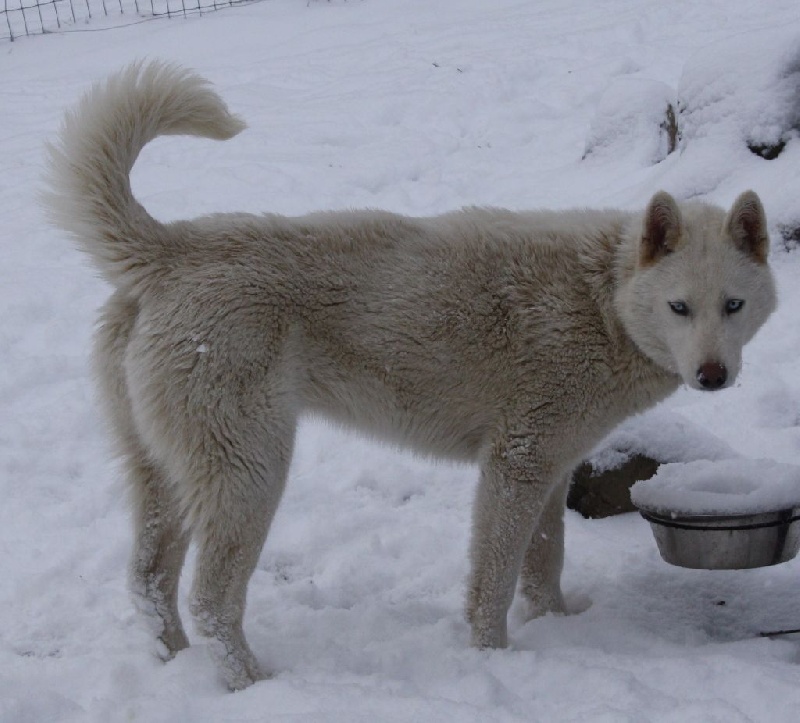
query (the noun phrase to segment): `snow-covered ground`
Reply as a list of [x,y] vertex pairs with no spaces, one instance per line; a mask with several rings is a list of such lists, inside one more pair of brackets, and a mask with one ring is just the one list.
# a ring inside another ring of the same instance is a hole
[[[45,139],[54,137],[63,110],[93,81],[136,58],[159,56],[192,66],[211,79],[251,129],[227,143],[162,138],[144,151],[134,172],[134,191],[160,219],[237,209],[298,214],[314,209],[371,206],[412,214],[433,214],[473,203],[512,207],[642,206],[658,188],[727,205],[746,187],[760,192],[772,227],[779,310],[745,352],[745,366],[735,388],[712,395],[681,390],[667,403],[668,411],[713,434],[741,456],[800,464],[800,251],[786,252],[779,229],[800,224],[800,138],[795,130],[778,159],[766,161],[747,150],[746,142],[774,139],[781,123],[800,127],[800,16],[796,0],[610,0],[270,0],[198,18],[156,21],[97,32],[53,35],[0,43],[0,211],[0,569],[0,722],[53,721],[319,721],[347,723],[385,721],[560,721],[789,722],[800,716],[800,636],[760,637],[759,632],[800,627],[800,559],[772,568],[733,572],[683,570],[662,563],[647,525],[637,514],[590,522],[568,512],[564,590],[577,615],[524,622],[512,608],[509,650],[480,652],[470,649],[462,611],[474,469],[424,462],[312,422],[303,426],[288,490],[250,588],[246,627],[255,652],[277,675],[238,694],[226,693],[201,642],[164,666],[126,594],[126,568],[131,536],[122,487],[93,399],[87,356],[96,309],[109,291],[67,241],[46,225],[37,203]],[[662,102],[680,97],[687,129],[669,157],[657,125]]]

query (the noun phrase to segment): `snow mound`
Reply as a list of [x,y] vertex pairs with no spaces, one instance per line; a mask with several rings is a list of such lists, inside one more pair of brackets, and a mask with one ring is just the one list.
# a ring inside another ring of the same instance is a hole
[[594,474],[618,468],[635,455],[643,455],[664,463],[668,462],[681,463],[704,459],[720,460],[737,457],[737,453],[726,443],[702,427],[687,420],[679,414],[660,407],[651,412],[629,419],[614,430],[590,455],[587,461],[592,466]]
[[675,90],[665,83],[639,78],[618,78],[613,81],[600,98],[588,134],[584,158],[629,158],[642,165],[652,165],[661,161],[675,148],[676,138],[675,113]]
[[652,479],[637,482],[631,489],[631,499],[639,507],[653,512],[690,515],[721,515],[752,514],[800,507],[800,467],[763,459],[729,459],[715,461],[707,460],[663,465]]
[[788,31],[752,32],[709,45],[691,56],[684,69],[679,86],[679,104],[680,146],[684,147],[693,141],[711,137],[734,144],[745,144],[754,152],[766,158],[774,157],[790,139],[800,135],[800,30],[796,27]]

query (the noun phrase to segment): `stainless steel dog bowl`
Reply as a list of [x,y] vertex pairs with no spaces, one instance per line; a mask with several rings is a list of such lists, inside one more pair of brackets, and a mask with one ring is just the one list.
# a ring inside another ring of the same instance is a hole
[[631,500],[650,524],[661,555],[668,563],[694,569],[744,569],[773,565],[793,559],[800,549],[800,467],[772,460],[732,458],[724,460],[698,460],[693,462],[663,464],[652,478],[636,482],[631,489]]
[[779,511],[748,514],[714,515],[695,515],[655,512],[640,508],[640,514],[649,522],[662,558],[668,563],[686,568],[703,569],[745,569],[773,565],[790,560],[796,556],[800,547],[800,506]]

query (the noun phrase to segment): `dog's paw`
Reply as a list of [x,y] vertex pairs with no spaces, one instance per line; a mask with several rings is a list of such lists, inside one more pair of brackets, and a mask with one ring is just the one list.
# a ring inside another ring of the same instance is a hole
[[577,615],[585,612],[593,605],[591,598],[587,595],[573,592],[565,596],[566,598],[564,615]]
[[522,617],[525,622],[547,615],[564,616],[580,614],[586,611],[591,605],[591,599],[584,595],[572,594],[565,596],[558,590],[557,593],[529,595],[524,596],[523,612]]
[[230,665],[222,665],[222,673],[224,681],[229,690],[233,692],[243,690],[255,683],[259,681],[268,679],[270,675],[263,671],[260,665],[254,660],[252,663],[242,666],[237,663]]
[[220,672],[222,678],[229,690],[234,691],[242,690],[259,681],[267,679],[271,676],[263,669],[249,649],[230,650],[226,645],[217,641],[213,641],[210,646],[210,652]]
[[470,612],[471,639],[470,643],[472,647],[480,649],[499,649],[507,647],[508,643],[506,615],[487,614],[485,609],[478,607]]
[[166,662],[173,659],[179,652],[189,647],[189,642],[182,628],[174,628],[174,627],[162,632],[156,639],[156,650],[159,657],[162,661]]
[[152,635],[155,641],[155,655],[164,662],[171,660],[181,651],[189,647],[189,642],[176,611],[165,610],[153,600],[133,590],[131,597],[139,614],[138,619]]

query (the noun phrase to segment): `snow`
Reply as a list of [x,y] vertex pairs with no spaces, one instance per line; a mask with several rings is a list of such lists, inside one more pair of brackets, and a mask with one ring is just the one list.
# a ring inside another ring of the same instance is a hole
[[[794,722],[800,709],[800,641],[796,635],[762,639],[758,632],[800,627],[800,561],[742,572],[682,570],[662,563],[647,523],[636,514],[590,521],[568,512],[564,590],[575,615],[524,622],[518,606],[511,609],[509,650],[481,652],[470,649],[463,609],[471,505],[477,470],[422,461],[314,422],[303,424],[286,494],[249,590],[246,630],[254,651],[277,675],[236,695],[225,692],[201,640],[165,666],[128,597],[125,577],[131,537],[124,492],[94,400],[87,356],[96,310],[110,292],[80,254],[45,221],[35,199],[41,185],[44,140],[53,138],[63,112],[92,82],[140,56],[161,57],[195,68],[213,81],[250,130],[225,143],[169,137],[145,149],[133,173],[134,192],[162,220],[233,209],[297,214],[319,209],[369,206],[424,216],[476,203],[521,208],[579,206],[641,208],[657,189],[726,205],[750,186],[762,196],[771,226],[780,308],[748,348],[736,387],[709,395],[682,389],[656,412],[686,425],[638,422],[649,436],[676,450],[701,429],[743,458],[797,464],[800,456],[800,254],[786,252],[782,227],[797,228],[800,140],[790,126],[788,85],[800,24],[795,0],[443,0],[266,1],[198,17],[150,22],[97,32],[64,33],[0,43],[3,60],[0,205],[4,213],[0,278],[0,722],[38,721],[370,721],[765,721]],[[667,86],[694,109],[705,90],[725,96],[692,115],[679,151],[653,164],[654,129],[626,109],[640,86],[642,117],[654,118]],[[746,149],[752,117],[786,129],[786,147],[770,162]],[[619,99],[620,138],[581,160],[592,138],[612,139],[615,98]],[[181,592],[182,614],[190,581],[186,575]]]
[[702,459],[711,460],[721,460],[739,456],[734,449],[724,441],[706,429],[670,409],[664,404],[644,414],[630,418],[614,429],[590,455],[587,461],[591,463],[595,476],[610,469],[616,469],[635,455],[643,455],[660,462],[689,462]]
[[631,498],[635,505],[646,510],[663,514],[688,515],[736,515],[774,512],[800,507],[800,466],[759,459],[733,459],[721,461],[699,460],[688,463],[672,463],[661,465],[654,477],[635,483],[631,490]]

